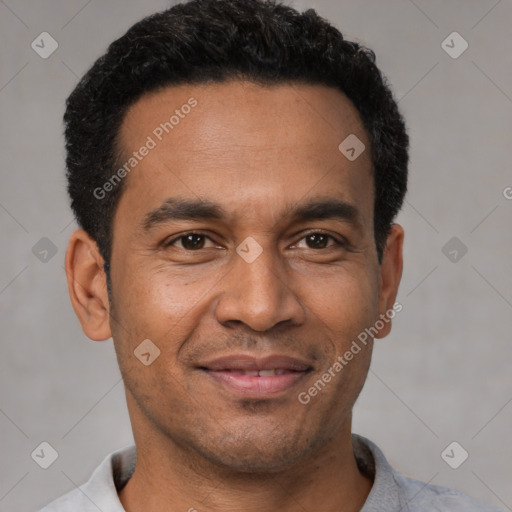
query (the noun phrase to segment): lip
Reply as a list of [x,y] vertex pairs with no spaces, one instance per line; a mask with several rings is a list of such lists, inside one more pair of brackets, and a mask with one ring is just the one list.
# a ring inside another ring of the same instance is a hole
[[[271,398],[290,390],[310,372],[314,369],[311,364],[305,360],[284,355],[270,355],[258,357],[247,354],[232,354],[228,356],[208,361],[198,365],[199,369],[227,390],[241,397],[258,399]],[[279,374],[262,376],[246,375],[242,372],[269,371],[276,370]]]
[[251,354],[240,353],[218,358],[197,365],[212,371],[231,370],[253,371],[260,370],[280,369],[294,371],[305,371],[312,368],[311,364],[304,360],[299,358],[276,354],[272,354],[258,357]]

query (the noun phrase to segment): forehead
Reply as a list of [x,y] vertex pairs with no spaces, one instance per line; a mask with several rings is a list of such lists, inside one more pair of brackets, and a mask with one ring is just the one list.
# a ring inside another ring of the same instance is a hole
[[[263,209],[272,216],[279,215],[279,204],[289,210],[290,205],[311,196],[336,197],[357,205],[366,217],[371,217],[373,206],[373,186],[370,142],[357,111],[348,98],[334,88],[316,85],[282,84],[264,87],[250,82],[233,81],[216,84],[173,86],[145,95],[128,110],[119,134],[121,166],[132,160],[133,167],[125,165],[127,182],[117,210],[135,222],[170,197],[186,197],[222,203],[228,212],[245,216]],[[346,148],[345,140],[365,148],[357,158],[351,161],[340,149]]]

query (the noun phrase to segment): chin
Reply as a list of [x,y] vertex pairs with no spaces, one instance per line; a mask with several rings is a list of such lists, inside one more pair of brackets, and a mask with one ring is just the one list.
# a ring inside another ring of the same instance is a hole
[[291,453],[284,449],[271,452],[265,452],[257,451],[252,444],[250,447],[243,446],[236,449],[231,448],[231,450],[222,452],[203,451],[202,455],[212,463],[223,468],[239,473],[255,474],[272,473],[276,473],[285,470],[294,464],[294,462],[301,456],[297,452]]
[[319,444],[319,440],[313,444],[308,441],[312,438],[302,434],[281,431],[277,433],[275,429],[255,432],[251,427],[244,430],[233,430],[231,435],[227,432],[218,432],[218,437],[211,434],[207,437],[203,437],[199,443],[192,443],[194,451],[212,463],[230,470],[243,473],[261,473],[278,472],[287,469],[296,464],[297,460],[306,456],[315,449],[315,445]]

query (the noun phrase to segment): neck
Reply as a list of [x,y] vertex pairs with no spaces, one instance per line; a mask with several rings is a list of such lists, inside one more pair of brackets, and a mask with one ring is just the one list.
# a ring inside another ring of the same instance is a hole
[[119,493],[120,500],[127,512],[141,511],[154,512],[194,511],[209,512],[278,510],[284,512],[297,512],[307,510],[317,510],[320,503],[323,511],[334,510],[341,512],[356,512],[361,510],[372,486],[372,480],[359,471],[353,450],[349,423],[317,452],[306,460],[296,461],[293,466],[270,472],[257,472],[237,471],[214,464],[195,453],[188,452],[164,435],[135,436],[137,449],[137,461],[134,473],[127,484]]

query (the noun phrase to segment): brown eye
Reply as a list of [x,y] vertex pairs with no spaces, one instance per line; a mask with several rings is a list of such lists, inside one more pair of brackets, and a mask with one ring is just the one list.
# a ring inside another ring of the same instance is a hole
[[[301,239],[301,242],[303,239],[306,243],[308,249],[325,249],[334,246],[344,247],[347,245],[331,235],[321,232],[314,232],[310,233]],[[329,239],[334,241],[334,244],[328,245]]]
[[327,246],[328,240],[330,237],[321,233],[314,233],[316,234],[311,234],[304,238],[309,242],[310,242],[310,247],[313,248],[324,248]]
[[209,238],[204,235],[199,233],[188,233],[175,238],[164,244],[165,247],[175,246],[176,242],[181,241],[181,248],[192,251],[204,248],[205,241]]

